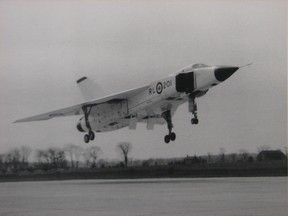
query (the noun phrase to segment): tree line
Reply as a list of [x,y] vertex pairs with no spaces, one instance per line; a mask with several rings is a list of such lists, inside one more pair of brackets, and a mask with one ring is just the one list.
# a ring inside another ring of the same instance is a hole
[[0,170],[2,173],[6,173],[9,170],[13,172],[17,172],[21,170],[25,170],[29,168],[29,157],[32,151],[32,149],[28,146],[23,146],[19,148],[15,148],[9,151],[5,154],[0,154]]
[[[120,142],[116,147],[117,152],[122,159],[122,161],[111,162],[102,160],[98,160],[103,153],[100,147],[96,146],[82,147],[84,146],[76,145],[71,143],[65,145],[61,148],[57,147],[50,147],[46,149],[37,149],[33,151],[29,146],[23,146],[16,148],[14,148],[4,154],[0,154],[0,174],[3,173],[11,172],[15,173],[23,171],[28,171],[32,172],[36,170],[41,170],[45,171],[63,169],[78,169],[84,167],[88,168],[107,167],[105,166],[114,167],[128,167],[128,164],[132,166],[155,166],[179,164],[192,163],[192,164],[199,163],[224,163],[247,162],[252,162],[256,159],[256,154],[252,154],[244,149],[239,150],[239,153],[226,154],[225,148],[219,148],[219,153],[215,155],[208,153],[206,155],[199,157],[195,155],[194,157],[188,156],[186,158],[154,159],[138,160],[129,158],[132,148],[132,144],[128,142]],[[258,147],[258,152],[271,149],[269,146]],[[34,152],[34,158],[31,159],[32,152]],[[287,147],[285,147],[285,152],[287,157]]]
[[[84,147],[70,143],[71,144],[65,144],[63,148],[55,147],[50,147],[46,149],[37,149],[34,153],[35,157],[32,163],[31,160],[31,155],[33,151],[31,147],[27,146],[23,146],[16,148],[12,149],[6,153],[0,155],[0,173],[14,172],[25,171],[42,170],[46,171],[48,170],[65,169],[77,169],[80,167],[80,163],[87,168],[97,168],[97,161],[102,153],[103,153],[100,147],[96,146]],[[128,155],[132,149],[132,145],[127,142],[122,142],[117,145],[116,149],[121,157],[123,158],[122,166],[128,167]]]

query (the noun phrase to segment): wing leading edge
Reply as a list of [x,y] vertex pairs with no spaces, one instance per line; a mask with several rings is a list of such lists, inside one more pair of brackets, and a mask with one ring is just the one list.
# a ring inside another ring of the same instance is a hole
[[90,101],[78,104],[60,109],[29,117],[17,120],[13,123],[29,122],[34,121],[48,120],[55,117],[60,117],[78,115],[82,115],[84,114],[82,108],[83,106],[87,106],[100,104],[109,102],[115,100],[121,100],[126,99],[131,96],[136,94],[147,88],[149,86],[142,86],[144,87],[136,88],[132,89],[118,93],[109,95],[105,97],[98,98]]

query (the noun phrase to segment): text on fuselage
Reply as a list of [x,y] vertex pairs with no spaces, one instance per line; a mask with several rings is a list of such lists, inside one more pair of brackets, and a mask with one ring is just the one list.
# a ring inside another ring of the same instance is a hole
[[169,81],[159,82],[157,83],[156,87],[153,87],[149,88],[149,95],[156,94],[154,93],[161,94],[163,90],[164,89],[168,88],[172,86],[172,80],[167,80]]

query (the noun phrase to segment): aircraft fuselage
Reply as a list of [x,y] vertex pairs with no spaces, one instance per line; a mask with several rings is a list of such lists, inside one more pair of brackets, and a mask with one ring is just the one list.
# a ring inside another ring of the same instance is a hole
[[[234,67],[213,67],[199,64],[197,65],[191,65],[182,69],[176,73],[166,78],[153,82],[145,89],[140,92],[125,99],[112,101],[94,106],[92,106],[88,120],[92,130],[98,132],[110,131],[122,128],[127,126],[131,129],[135,129],[137,122],[146,122],[148,129],[153,129],[154,123],[162,124],[166,123],[161,114],[170,109],[173,115],[179,105],[189,100],[189,96],[194,95],[195,98],[202,96],[211,88],[231,76],[238,68]],[[82,116],[77,126],[78,130],[82,132],[87,132],[89,129],[85,120]],[[226,69],[226,74],[220,76],[221,69],[224,74]]]

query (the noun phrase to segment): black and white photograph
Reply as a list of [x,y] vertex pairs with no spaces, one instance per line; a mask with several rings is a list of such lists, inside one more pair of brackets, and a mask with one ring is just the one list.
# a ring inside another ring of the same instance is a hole
[[218,216],[286,216],[288,211],[287,146],[287,17],[288,2],[284,0],[154,0],[0,0],[0,211],[0,215],[27,216],[45,215],[64,216],[78,215],[85,216],[189,216],[193,215]]

